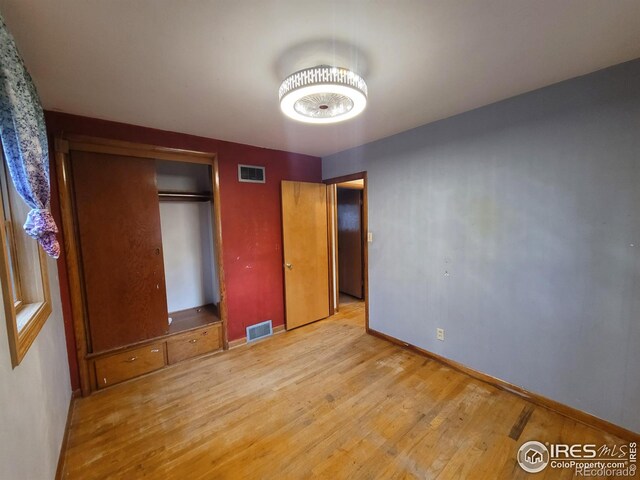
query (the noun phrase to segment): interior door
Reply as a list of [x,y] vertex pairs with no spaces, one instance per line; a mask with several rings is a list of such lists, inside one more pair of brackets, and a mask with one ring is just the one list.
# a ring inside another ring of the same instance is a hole
[[159,201],[157,192],[154,160],[90,152],[70,151],[79,241],[91,346],[93,352],[103,351],[161,335],[167,332],[168,319],[160,224]]
[[282,217],[283,231],[286,322],[288,330],[329,316],[329,277],[328,246],[327,185],[313,183],[282,181]]
[[338,255],[339,291],[360,299],[363,299],[363,239],[362,216],[362,190],[349,188],[337,188],[338,232]]

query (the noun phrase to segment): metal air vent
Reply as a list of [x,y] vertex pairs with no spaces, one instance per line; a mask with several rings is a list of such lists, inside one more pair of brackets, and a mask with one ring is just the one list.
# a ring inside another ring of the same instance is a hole
[[265,167],[249,165],[238,164],[238,178],[239,182],[258,183],[266,183]]
[[272,323],[271,319],[266,321],[246,328],[246,335],[247,343],[269,336],[273,335]]

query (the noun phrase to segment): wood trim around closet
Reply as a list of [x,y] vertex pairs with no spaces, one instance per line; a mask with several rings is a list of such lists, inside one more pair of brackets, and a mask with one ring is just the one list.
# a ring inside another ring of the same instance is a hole
[[223,256],[223,245],[222,234],[221,211],[220,194],[219,165],[217,155],[213,157],[211,172],[212,176],[213,198],[213,220],[215,239],[216,266],[218,270],[219,289],[220,299],[218,314],[223,322],[222,334],[223,348],[226,351],[229,347],[228,339],[227,316],[226,289]]
[[216,157],[216,153],[210,153],[142,144],[74,134],[68,134],[63,137],[68,143],[68,150],[91,152],[145,158],[211,165]]
[[64,246],[69,288],[72,312],[72,319],[81,391],[84,397],[92,391],[88,363],[85,358],[88,352],[87,337],[84,309],[84,299],[82,286],[81,271],[79,264],[80,255],[78,250],[76,225],[73,204],[73,195],[71,177],[69,151],[69,142],[59,136],[55,140],[55,154],[62,227],[64,234]]
[[62,225],[64,236],[64,245],[72,313],[73,328],[75,337],[80,383],[82,395],[86,396],[97,389],[90,367],[89,351],[91,347],[86,323],[84,291],[78,239],[77,222],[74,203],[73,184],[69,153],[71,150],[163,160],[210,165],[214,201],[212,216],[215,233],[215,259],[219,277],[220,297],[219,314],[222,324],[223,348],[228,350],[226,291],[222,249],[219,167],[216,153],[201,152],[120,141],[102,138],[71,134],[63,134],[55,137],[55,155]]

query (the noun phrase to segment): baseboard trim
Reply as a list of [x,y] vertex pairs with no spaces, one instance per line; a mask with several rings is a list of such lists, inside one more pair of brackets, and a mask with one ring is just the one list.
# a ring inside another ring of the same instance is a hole
[[243,338],[232,340],[231,339],[228,343],[228,349],[231,350],[235,348],[237,348],[247,343],[246,341],[246,337],[241,337]]
[[[242,337],[242,338],[229,341],[228,346],[229,350],[245,345],[247,342],[246,337]],[[279,325],[274,327],[273,328],[273,333],[274,335],[285,331],[285,326],[283,325]]]
[[583,411],[527,390],[523,388],[469,367],[393,337],[372,329],[367,329],[370,335],[380,338],[427,357],[478,380],[482,381],[502,390],[512,393],[531,402],[586,425],[612,434],[629,441],[640,442],[640,434],[629,430]]
[[56,480],[61,480],[63,477],[63,473],[65,462],[65,458],[72,419],[73,411],[75,400],[81,396],[81,390],[78,389],[73,391],[70,399],[68,412],[62,441],[60,449],[56,472],[55,477]]

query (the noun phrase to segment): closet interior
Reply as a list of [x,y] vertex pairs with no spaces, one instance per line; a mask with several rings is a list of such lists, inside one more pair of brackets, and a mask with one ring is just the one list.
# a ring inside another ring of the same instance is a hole
[[219,321],[219,282],[215,262],[213,212],[213,199],[210,166],[205,165],[156,160],[156,179],[158,191],[162,239],[169,328],[169,332],[177,332]]
[[217,166],[215,155],[75,136],[68,136],[55,142],[68,269],[82,390],[86,394],[184,360],[226,348],[226,323],[222,292],[220,222],[217,189]]

